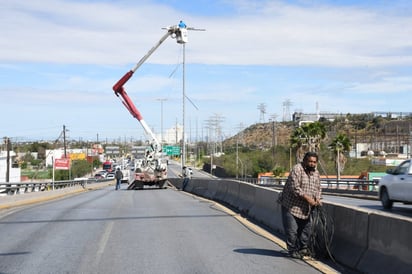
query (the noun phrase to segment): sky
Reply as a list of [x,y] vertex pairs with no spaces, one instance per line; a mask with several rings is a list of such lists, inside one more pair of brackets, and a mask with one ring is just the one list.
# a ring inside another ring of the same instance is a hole
[[0,135],[16,141],[45,140],[58,139],[65,125],[67,137],[74,140],[146,140],[143,128],[130,114],[114,94],[112,86],[127,72],[156,44],[166,31],[162,28],[178,24],[181,19],[190,27],[206,31],[190,31],[185,49],[170,36],[134,74],[124,88],[155,135],[182,124],[184,116],[187,139],[203,139],[216,122],[221,129],[219,135],[224,139],[253,124],[272,120],[287,121],[295,111],[306,113],[336,113],[411,112],[412,89],[412,5],[409,0],[295,0],[291,1],[211,0],[184,1],[170,0],[0,0],[0,114]]

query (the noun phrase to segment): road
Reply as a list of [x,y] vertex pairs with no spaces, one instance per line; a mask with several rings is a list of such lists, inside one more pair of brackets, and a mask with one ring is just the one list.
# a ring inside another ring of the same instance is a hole
[[412,205],[406,205],[402,203],[394,203],[393,209],[389,210],[384,209],[380,201],[376,200],[362,199],[354,197],[343,197],[327,195],[323,195],[324,200],[330,202],[351,206],[359,208],[370,211],[377,211],[381,213],[389,214],[393,214],[394,216],[398,215],[410,218],[412,218]]
[[115,191],[111,186],[101,189],[87,192],[48,202],[0,211],[0,273],[195,273],[321,273],[304,261],[287,258],[282,248],[267,238],[255,232],[213,203],[173,189],[147,189],[139,191]]

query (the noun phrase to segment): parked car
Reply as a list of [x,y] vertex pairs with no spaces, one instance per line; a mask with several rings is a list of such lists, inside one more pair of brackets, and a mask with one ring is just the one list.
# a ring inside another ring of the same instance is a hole
[[96,173],[94,176],[95,179],[104,179],[105,177],[100,173]]
[[102,170],[100,171],[96,174],[101,174],[105,179],[106,177],[109,172],[105,170]]
[[115,172],[109,172],[106,176],[107,179],[114,179],[115,177]]
[[394,202],[401,202],[407,204],[412,204],[412,160],[410,159],[404,161],[394,169],[389,169],[385,172],[388,173],[379,180],[379,189],[378,194],[384,208],[387,209],[391,209]]

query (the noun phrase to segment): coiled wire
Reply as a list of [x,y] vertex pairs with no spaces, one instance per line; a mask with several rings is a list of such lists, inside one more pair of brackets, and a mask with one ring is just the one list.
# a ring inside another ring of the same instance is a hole
[[335,262],[335,261],[331,253],[330,248],[334,232],[334,224],[332,219],[327,213],[324,207],[320,206],[317,206],[312,209],[311,215],[312,229],[310,237],[309,245],[308,247],[312,257],[317,258],[329,258]]

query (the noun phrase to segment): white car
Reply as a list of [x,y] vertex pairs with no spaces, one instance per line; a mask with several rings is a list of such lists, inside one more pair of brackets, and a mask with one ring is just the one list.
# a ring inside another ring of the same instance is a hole
[[388,173],[379,180],[379,189],[378,196],[381,201],[384,208],[387,209],[391,209],[393,205],[393,202],[402,202],[406,204],[412,204],[412,160],[410,159],[404,161],[394,169],[389,169],[385,172]]
[[115,177],[115,173],[113,172],[109,172],[108,174],[107,172],[106,179],[114,179]]

